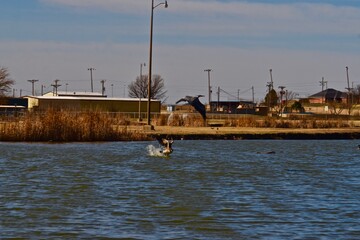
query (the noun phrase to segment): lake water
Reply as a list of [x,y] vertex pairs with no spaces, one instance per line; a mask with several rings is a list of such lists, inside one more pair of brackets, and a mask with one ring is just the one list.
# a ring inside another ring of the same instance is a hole
[[[71,143],[67,144],[52,144],[0,143],[0,239],[12,238],[37,239],[360,239],[360,152],[357,148],[359,140],[305,141],[271,140],[251,140],[247,141],[174,141],[174,152],[169,159],[149,156],[146,149],[149,144],[158,146],[156,142]],[[275,150],[275,154],[257,153]]]

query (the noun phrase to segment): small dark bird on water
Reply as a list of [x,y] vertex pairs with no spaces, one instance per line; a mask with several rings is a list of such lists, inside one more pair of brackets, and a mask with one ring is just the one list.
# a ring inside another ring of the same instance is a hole
[[180,102],[187,102],[192,106],[200,113],[204,120],[205,122],[206,120],[206,109],[204,105],[199,101],[199,97],[204,97],[204,95],[199,95],[194,97],[192,96],[187,96],[184,98],[182,98],[175,103],[178,104]]

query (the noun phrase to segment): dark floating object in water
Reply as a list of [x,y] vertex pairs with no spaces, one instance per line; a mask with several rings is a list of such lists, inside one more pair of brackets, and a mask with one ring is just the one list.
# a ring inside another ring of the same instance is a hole
[[169,156],[173,151],[172,147],[173,141],[174,143],[173,139],[162,138],[161,136],[156,136],[156,138],[159,143],[159,144],[163,146],[163,150],[161,151],[165,156]]
[[206,109],[204,105],[199,101],[199,97],[204,97],[204,95],[199,95],[194,97],[192,96],[187,96],[184,98],[182,98],[175,103],[178,104],[180,102],[187,102],[195,108],[202,116],[205,122],[206,118]]
[[277,152],[273,151],[269,151],[265,152],[257,152],[257,154],[274,154]]

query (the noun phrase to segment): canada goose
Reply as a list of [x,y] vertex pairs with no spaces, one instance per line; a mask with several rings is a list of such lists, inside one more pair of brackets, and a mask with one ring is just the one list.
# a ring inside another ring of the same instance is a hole
[[163,146],[163,150],[160,152],[162,153],[166,156],[168,156],[173,152],[172,145],[173,141],[174,143],[173,139],[169,139],[163,138],[159,136],[156,137],[156,138],[159,143]]

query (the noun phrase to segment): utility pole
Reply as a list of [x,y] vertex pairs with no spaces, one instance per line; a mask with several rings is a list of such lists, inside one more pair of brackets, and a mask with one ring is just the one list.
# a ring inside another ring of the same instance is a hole
[[267,82],[268,92],[268,103],[269,113],[271,109],[271,90],[273,90],[273,80],[272,73],[272,69],[269,70],[270,74],[270,82]]
[[146,66],[146,63],[141,63],[140,66],[140,87],[139,91],[140,89],[139,96],[139,107],[138,112],[139,110],[139,116],[138,121],[140,122],[142,121],[141,114],[141,99],[142,95],[141,97],[142,91],[142,83],[143,79],[142,70],[143,66]]
[[272,69],[268,70],[270,71],[270,77],[271,83],[270,81],[271,89],[272,91],[273,87],[273,82]]
[[55,81],[54,79],[54,84],[50,85],[53,86],[54,90],[53,88],[53,94],[54,96],[58,96],[58,90],[57,92],[58,87],[62,86],[57,83],[61,80],[56,79]]
[[255,97],[254,86],[252,86],[252,102],[255,103],[255,98],[254,100]]
[[88,68],[88,71],[90,71],[91,83],[91,92],[93,92],[93,71],[97,70],[96,69],[91,67],[92,68]]
[[350,88],[349,74],[349,70],[347,65],[346,67],[347,83],[347,88],[346,88],[348,91],[348,100],[347,98],[348,103],[347,103],[349,107],[349,115],[350,113],[350,109],[352,105],[352,88]]
[[[322,93],[324,90],[324,85],[326,90],[327,88],[327,81],[324,80],[324,77],[322,77],[322,81],[320,81],[320,86],[322,86]],[[323,98],[323,103],[324,103],[326,99],[325,100],[326,97],[326,96]],[[325,95],[326,95],[326,93],[324,94]]]
[[43,96],[44,95],[44,91],[45,85],[41,85],[41,95]]
[[106,95],[105,94],[105,84],[106,80],[101,80],[100,83],[101,81],[102,89],[101,87],[102,91],[102,96]]
[[33,79],[32,80],[28,80],[28,82],[32,83],[32,96],[35,96],[35,92],[34,87],[35,82],[38,82],[40,80]]
[[212,92],[210,82],[210,71],[211,73],[212,69],[205,69],[204,72],[208,72],[208,103],[210,107],[210,111],[211,111],[211,107],[210,102],[211,104],[211,94]]
[[322,77],[322,81],[320,81],[320,86],[322,87],[322,91],[324,91],[324,87],[325,85],[327,90],[327,81],[324,80],[324,77]]
[[346,88],[350,93],[351,87],[350,89],[349,76],[348,66],[346,66],[347,81],[347,88]]
[[219,111],[219,106],[220,102],[219,104],[220,100],[220,87],[218,87],[217,96],[218,94],[217,105],[217,110],[215,111]]
[[280,112],[282,117],[283,109],[283,104],[282,100],[283,96],[286,92],[283,90],[287,87],[283,86],[279,86],[280,90],[281,88],[280,93]]

